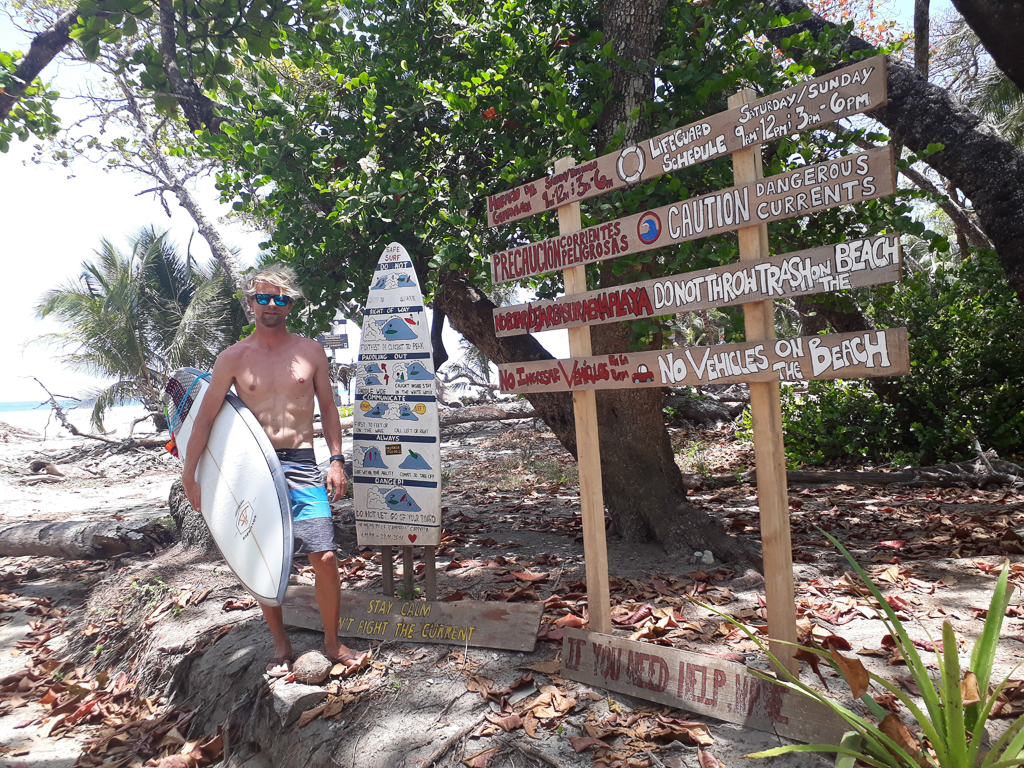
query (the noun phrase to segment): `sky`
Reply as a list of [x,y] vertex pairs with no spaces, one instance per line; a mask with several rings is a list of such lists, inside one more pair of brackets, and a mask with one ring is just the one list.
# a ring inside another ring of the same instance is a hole
[[[55,393],[77,396],[102,381],[61,366],[59,351],[31,340],[62,329],[53,321],[36,319],[35,307],[45,292],[74,278],[104,237],[122,249],[127,249],[127,237],[141,228],[154,224],[159,232],[167,228],[183,253],[196,228],[190,217],[170,199],[172,215],[169,219],[154,195],[137,195],[148,186],[144,179],[117,172],[107,173],[86,161],[77,161],[71,170],[31,163],[32,142],[13,142],[9,152],[0,156],[0,221],[2,225],[0,260],[8,289],[4,306],[11,321],[7,334],[0,335],[0,358],[6,362],[0,381],[0,402],[42,400],[45,396],[34,376]],[[55,61],[43,73],[63,95],[80,92],[90,75],[88,67]],[[237,224],[221,223],[221,232],[229,246],[238,246],[245,267],[254,263],[263,234],[246,231]],[[0,50],[26,50],[30,41],[0,12]],[[196,190],[208,213],[220,218],[231,208],[220,204],[211,179],[204,180]],[[544,333],[540,340],[557,356],[566,356],[565,331]],[[893,5],[898,20],[907,28],[912,28],[913,0],[898,0]],[[67,125],[78,105],[63,96],[54,107]],[[206,242],[197,232],[192,240],[192,253],[209,259]],[[932,1],[933,19],[951,8],[949,0]],[[351,347],[357,347],[356,326],[349,324]],[[445,338],[449,351],[457,347],[457,335]]]

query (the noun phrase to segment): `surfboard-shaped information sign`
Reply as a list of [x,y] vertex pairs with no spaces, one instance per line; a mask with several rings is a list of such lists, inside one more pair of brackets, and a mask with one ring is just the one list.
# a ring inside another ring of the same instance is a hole
[[353,441],[354,501],[358,544],[363,545],[433,546],[439,544],[441,523],[439,426],[430,330],[420,288],[408,253],[398,242],[387,245],[373,276],[364,315],[357,367]]

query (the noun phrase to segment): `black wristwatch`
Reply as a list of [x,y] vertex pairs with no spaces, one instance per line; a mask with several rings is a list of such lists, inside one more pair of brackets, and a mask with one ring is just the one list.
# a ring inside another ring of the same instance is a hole
[[336,461],[340,461],[343,465],[345,463],[345,459],[344,455],[332,455],[330,458],[330,464]]

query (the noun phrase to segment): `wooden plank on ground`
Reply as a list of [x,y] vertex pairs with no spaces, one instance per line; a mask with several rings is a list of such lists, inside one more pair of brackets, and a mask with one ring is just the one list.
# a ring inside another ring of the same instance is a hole
[[571,266],[596,262],[731,231],[744,227],[808,215],[815,212],[886,196],[896,191],[893,149],[887,146],[840,157],[759,180],[680,201],[571,233],[506,250],[491,256],[492,281],[497,284],[564,269]]
[[784,381],[863,378],[904,375],[910,372],[906,328],[745,342],[704,347],[677,348],[624,354],[503,364],[498,367],[501,392],[513,394],[601,389],[699,385],[713,383]]
[[743,148],[818,127],[842,118],[884,105],[887,101],[885,56],[876,56],[761,98],[752,103],[716,114],[576,166],[558,168],[548,176],[487,198],[488,225],[493,227],[619,189],[698,163],[723,156]]
[[753,262],[737,263],[604,289],[567,295],[557,299],[512,306],[497,307],[493,311],[496,335],[501,337],[670,314],[889,283],[901,279],[900,235],[889,234],[782,254]]
[[715,657],[662,646],[631,641],[604,634],[567,628],[563,639],[562,674],[569,679],[749,727],[804,742],[839,744],[846,729],[845,722],[826,706],[753,675],[746,666]]
[[[518,603],[471,601],[456,601],[450,602],[389,599],[366,593],[343,590],[340,605],[339,636],[356,637],[374,640],[401,641],[416,643],[448,644],[531,652],[534,648],[543,610],[542,603]],[[286,625],[322,631],[322,624],[313,586],[290,586],[286,592],[283,614]]]

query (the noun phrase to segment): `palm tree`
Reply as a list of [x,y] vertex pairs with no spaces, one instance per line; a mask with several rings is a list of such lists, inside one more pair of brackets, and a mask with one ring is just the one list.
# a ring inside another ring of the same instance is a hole
[[183,258],[166,240],[166,233],[158,234],[152,226],[133,236],[129,255],[121,252],[104,238],[93,260],[83,262],[81,275],[46,293],[36,308],[39,318],[52,316],[62,322],[68,330],[40,338],[68,349],[62,360],[70,367],[116,380],[111,385],[95,391],[92,424],[102,430],[103,415],[108,407],[133,402],[142,402],[160,429],[166,427],[160,395],[169,372],[186,365],[210,369],[218,353],[240,335],[245,319],[240,303],[233,300],[231,283],[219,265],[211,269],[198,265],[190,254]]

